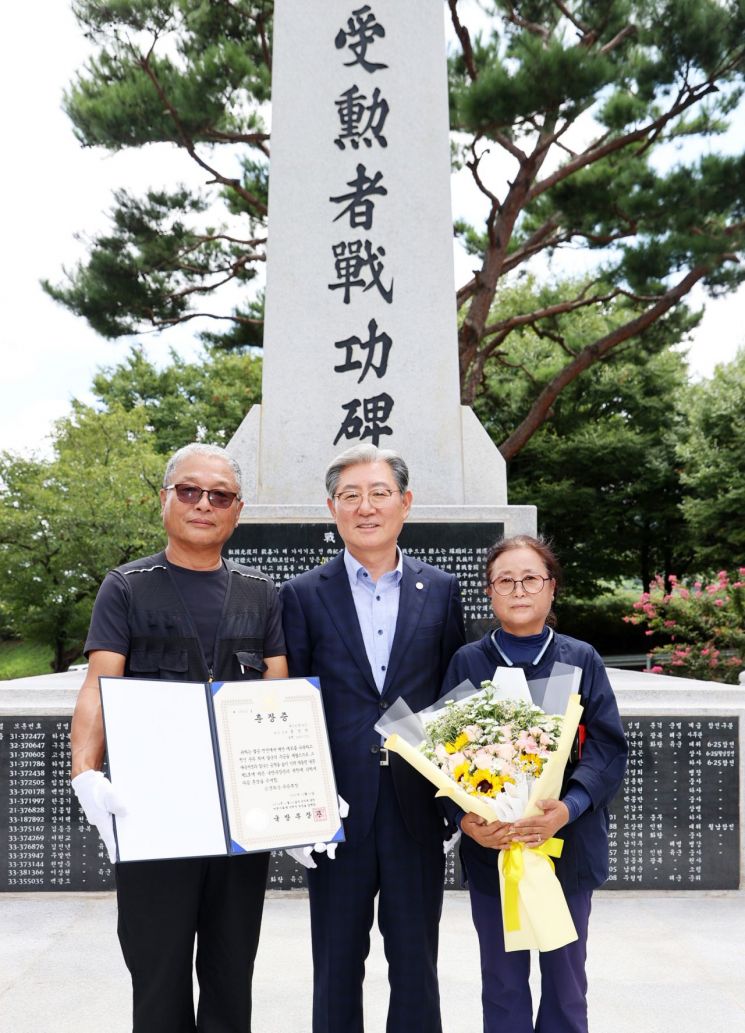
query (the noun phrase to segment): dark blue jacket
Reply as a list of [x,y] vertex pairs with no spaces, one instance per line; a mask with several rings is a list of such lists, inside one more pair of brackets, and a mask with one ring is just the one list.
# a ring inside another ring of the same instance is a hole
[[[347,842],[360,841],[370,829],[378,797],[380,774],[380,734],[373,728],[386,708],[402,695],[413,711],[425,708],[438,698],[440,685],[453,654],[465,640],[459,586],[455,576],[404,555],[397,623],[382,694],[378,690],[368,661],[342,552],[327,563],[286,582],[280,590],[290,676],[319,676],[338,790],[351,806],[344,823]],[[444,821],[434,802],[434,788],[398,756],[391,756],[391,767],[397,796],[409,830],[421,843],[442,836]]]
[[[628,749],[615,698],[601,659],[589,644],[557,633],[538,665],[523,665],[528,680],[546,678],[556,661],[581,668],[580,698],[583,708],[582,723],[587,731],[581,759],[567,766],[565,786],[571,781],[581,784],[592,800],[592,807],[559,831],[556,837],[564,840],[563,856],[555,861],[557,875],[566,893],[594,889],[608,879],[608,805],[622,784],[625,771]],[[443,684],[443,694],[467,678],[479,689],[481,681],[492,678],[496,667],[505,665],[488,632],[482,639],[461,648],[452,659]],[[497,869],[498,851],[481,847],[471,837],[463,835],[461,841],[461,859],[468,878],[480,892],[497,894]]]

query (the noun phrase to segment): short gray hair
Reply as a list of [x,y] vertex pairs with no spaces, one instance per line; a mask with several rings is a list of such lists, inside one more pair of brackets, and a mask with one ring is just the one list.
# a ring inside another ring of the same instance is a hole
[[350,466],[362,463],[386,462],[390,467],[398,489],[402,495],[407,491],[409,482],[409,471],[407,465],[399,453],[388,449],[380,449],[370,444],[359,444],[348,449],[333,459],[327,468],[325,476],[325,486],[329,498],[333,498],[336,493],[343,470]]
[[226,449],[220,446],[201,443],[191,443],[177,450],[169,459],[164,472],[163,487],[167,487],[172,481],[175,469],[184,460],[194,455],[214,456],[223,459],[230,467],[236,481],[238,489],[238,497],[242,497],[242,475],[240,467],[236,460],[228,453]]

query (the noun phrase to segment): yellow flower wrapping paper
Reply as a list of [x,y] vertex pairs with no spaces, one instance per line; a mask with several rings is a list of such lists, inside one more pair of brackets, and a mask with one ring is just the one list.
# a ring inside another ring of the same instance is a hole
[[[505,945],[507,951],[536,948],[540,951],[555,950],[577,939],[577,934],[560,884],[550,861],[541,852],[515,844],[509,851],[501,850],[498,863]],[[569,697],[557,749],[551,755],[542,773],[533,786],[524,815],[529,816],[540,813],[537,800],[559,799],[565,770],[583,710],[578,693]],[[511,866],[507,856],[517,851],[521,854],[523,873],[517,884],[517,896],[519,929],[508,929],[509,896],[515,891],[506,887],[505,869]]]
[[[551,862],[544,852],[516,844],[508,851],[499,851],[499,872],[506,951],[536,948],[540,951],[554,950],[578,939],[560,884]],[[578,693],[569,697],[557,748],[552,752],[530,794],[524,816],[541,813],[536,801],[559,798],[565,769],[583,711]],[[497,818],[487,799],[468,794],[415,747],[396,733],[386,738],[385,747],[398,754],[438,788],[436,796],[450,798],[464,811],[478,814],[490,823]]]

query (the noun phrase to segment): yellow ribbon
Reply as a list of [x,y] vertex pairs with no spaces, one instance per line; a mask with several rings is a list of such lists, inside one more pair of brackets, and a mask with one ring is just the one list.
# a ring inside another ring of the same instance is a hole
[[[520,929],[519,900],[519,884],[524,874],[523,843],[515,842],[503,853],[503,874],[505,882],[504,913],[505,927],[507,932],[514,932]],[[563,840],[553,837],[536,847],[525,848],[544,857],[550,865],[553,872],[554,868],[552,857],[560,857],[563,849]]]

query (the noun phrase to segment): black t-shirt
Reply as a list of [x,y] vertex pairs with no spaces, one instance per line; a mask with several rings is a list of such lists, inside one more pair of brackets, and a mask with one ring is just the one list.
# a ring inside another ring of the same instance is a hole
[[215,571],[195,571],[169,564],[169,570],[175,581],[178,590],[195,626],[209,671],[213,668],[214,656],[214,646],[228,584],[229,575],[224,563]]
[[[224,563],[215,571],[196,571],[176,566],[166,560],[167,566],[197,632],[208,668],[212,668],[214,647],[230,575]],[[112,651],[127,656],[130,648],[128,617],[128,599],[122,579],[109,573],[102,583],[94,605],[84,651],[86,656],[94,650]],[[286,651],[282,628],[280,604],[276,593],[271,593],[264,638],[264,657],[285,655]]]

